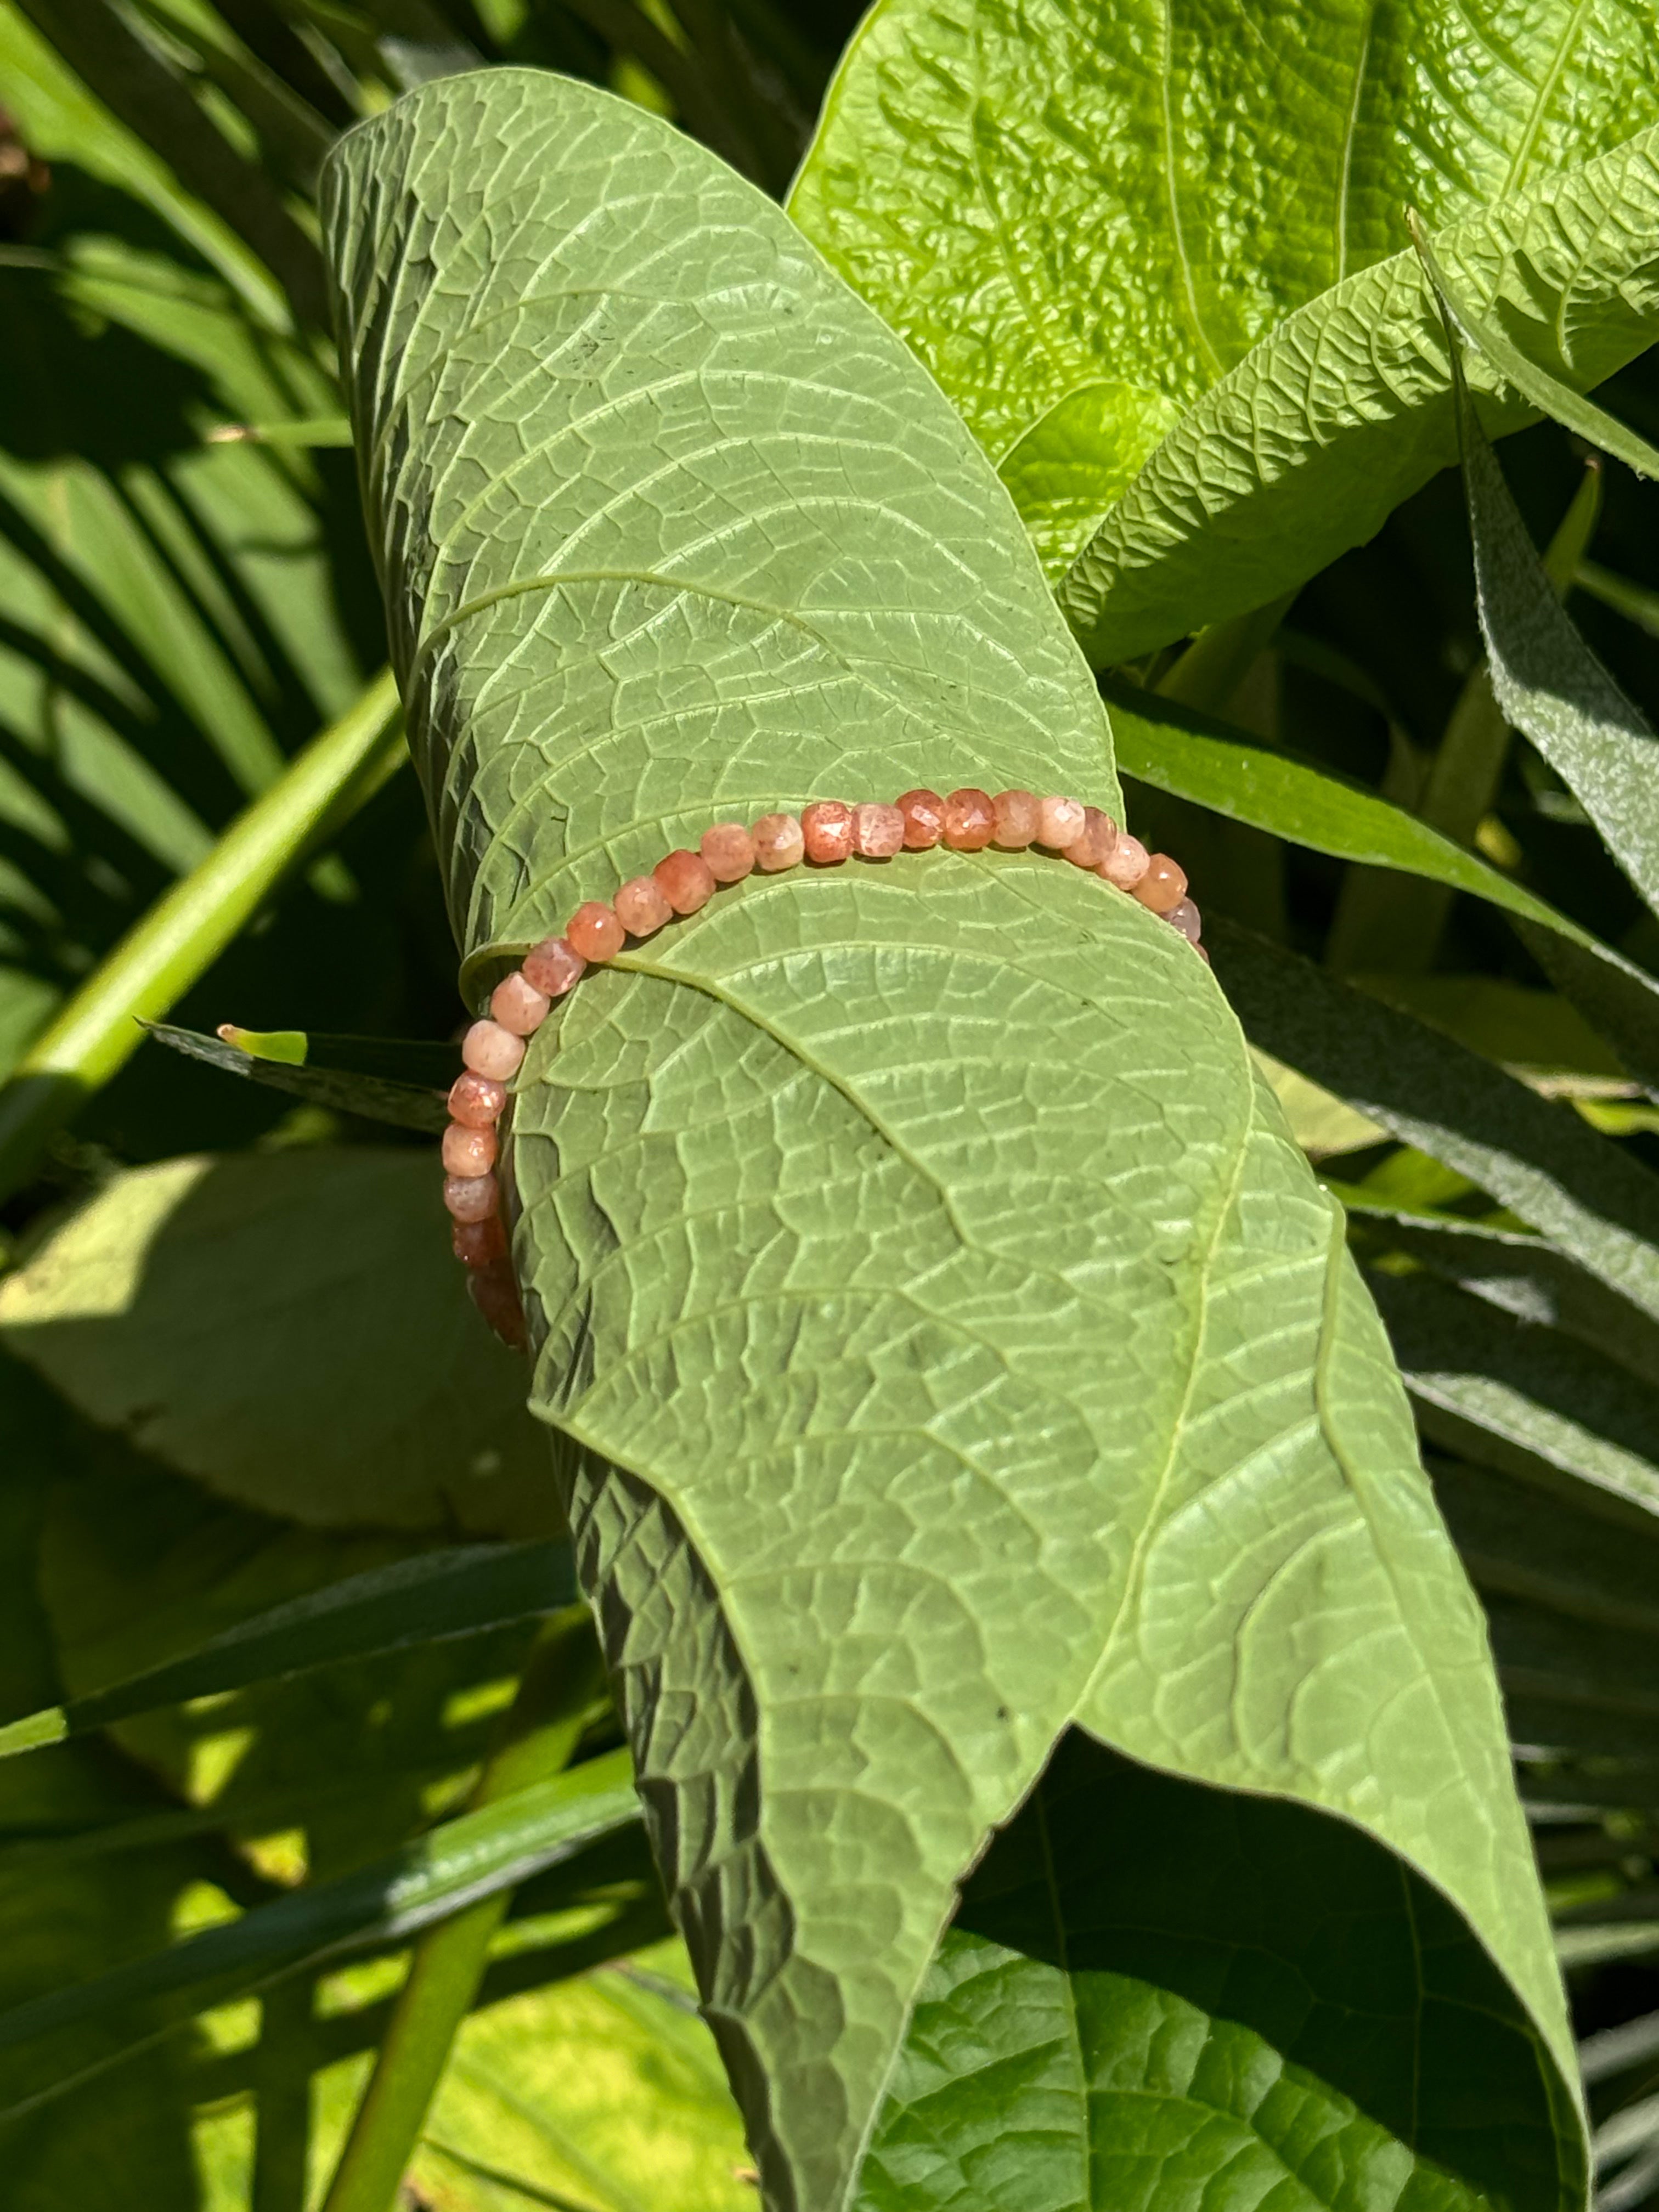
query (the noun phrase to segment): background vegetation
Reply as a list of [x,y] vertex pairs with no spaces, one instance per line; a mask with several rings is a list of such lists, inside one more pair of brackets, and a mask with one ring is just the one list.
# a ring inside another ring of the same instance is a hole
[[[599,1684],[522,1374],[473,1319],[436,1221],[430,1128],[456,1024],[454,951],[418,788],[407,769],[331,349],[312,204],[319,161],[341,128],[416,82],[483,63],[534,62],[655,106],[775,197],[788,189],[853,18],[792,5],[410,5],[43,0],[0,11],[0,1176],[9,1275],[0,1287],[0,1692],[16,1755],[0,1765],[0,2106],[8,2203],[283,2211],[321,2201],[419,1929],[447,1925],[459,1996],[400,2013],[407,2079],[447,2064],[410,2173],[410,2201],[442,2207],[752,2204],[750,2158],[637,1823],[620,1729]],[[1659,969],[1639,812],[1620,866],[1579,790],[1498,711],[1475,608],[1464,487],[1444,471],[1256,622],[1194,600],[1192,650],[1103,647],[1130,820],[1186,862],[1216,934],[1218,966],[1307,1151],[1342,1198],[1412,1394],[1436,1491],[1489,1615],[1522,1783],[1577,2014],[1606,2212],[1659,2194],[1659,1111],[1644,975]],[[1504,442],[1503,471],[1575,622],[1633,702],[1659,712],[1659,567],[1653,487],[1548,420]],[[860,204],[824,155],[796,203],[812,234],[857,273]],[[950,299],[887,302],[866,285],[952,392]],[[1638,433],[1659,438],[1659,381],[1638,344],[1599,398]],[[229,1019],[255,1032],[216,1067],[144,1038],[138,1016],[201,1036]],[[1063,498],[1022,502],[1056,575],[1078,548]],[[1630,965],[1571,955],[1538,900]],[[330,2212],[374,2203],[375,2174],[345,2168]],[[1583,118],[1541,152],[1562,165],[1600,149]],[[1632,92],[1609,139],[1651,121]]]

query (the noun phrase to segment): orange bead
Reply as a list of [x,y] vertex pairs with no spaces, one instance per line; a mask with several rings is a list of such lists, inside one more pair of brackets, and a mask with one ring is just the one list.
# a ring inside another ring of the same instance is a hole
[[713,895],[717,884],[713,872],[700,855],[683,848],[670,853],[653,869],[653,878],[676,914],[684,916],[698,910]]
[[904,822],[903,842],[906,850],[928,849],[938,845],[944,833],[945,802],[939,793],[927,788],[917,788],[902,793],[896,803]]
[[848,858],[854,848],[854,822],[852,808],[841,801],[816,802],[804,808],[800,817],[806,860],[819,865],[836,865]]
[[699,853],[718,884],[730,884],[745,878],[756,866],[756,846],[750,830],[738,823],[725,823],[713,825],[702,835]]
[[1007,790],[997,795],[994,800],[994,842],[1002,849],[1024,849],[1036,841],[1041,824],[1040,802],[1033,793],[1020,790]]
[[778,872],[800,863],[804,856],[805,842],[800,822],[795,816],[781,813],[771,813],[757,819],[752,830],[757,866],[764,872]]
[[480,1128],[492,1125],[504,1110],[507,1096],[504,1084],[468,1070],[457,1079],[448,1095],[447,1104],[453,1120],[470,1127]]
[[1185,896],[1188,880],[1181,867],[1164,854],[1152,854],[1146,873],[1133,888],[1133,896],[1153,912],[1164,915]]
[[944,842],[953,850],[969,852],[981,850],[990,843],[995,827],[994,808],[989,794],[975,787],[964,787],[949,794],[945,804]]
[[564,936],[571,948],[586,962],[608,961],[623,948],[624,928],[611,905],[591,900],[579,908],[568,923]]
[[618,919],[630,935],[639,938],[647,936],[672,919],[674,909],[653,875],[637,877],[621,885],[612,902]]

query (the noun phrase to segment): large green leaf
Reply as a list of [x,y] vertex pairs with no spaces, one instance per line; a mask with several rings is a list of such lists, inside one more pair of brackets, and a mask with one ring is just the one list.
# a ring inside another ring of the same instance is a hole
[[0,1334],[88,1414],[235,1500],[319,1525],[528,1533],[557,1528],[559,1515],[546,1441],[523,1413],[523,1366],[482,1327],[447,1245],[435,1152],[362,1148],[179,1159],[117,1178],[0,1286]]
[[[1051,860],[940,851],[881,866],[754,878],[587,980],[534,1042],[517,1086],[508,1157],[541,1413],[573,1440],[572,1513],[627,1710],[653,1837],[774,2206],[844,2205],[962,1874],[1029,1790],[1068,1726],[1176,1776],[1279,1798],[1291,1826],[1335,1814],[1420,1869],[1506,1973],[1473,2045],[1529,2051],[1513,2201],[1571,2203],[1577,2155],[1559,2075],[1564,2032],[1477,1611],[1428,1503],[1401,1391],[1342,1237],[1203,964],[1145,909]],[[501,70],[427,87],[342,142],[324,182],[359,453],[409,717],[474,986],[568,911],[723,813],[963,781],[1068,788],[1115,805],[1106,716],[1005,493],[933,385],[765,200],[653,118],[562,80]],[[1390,2106],[1376,2171],[1431,2172],[1442,2143]],[[1109,2121],[1114,2154],[1180,2096],[1147,2053],[1140,2093]],[[1194,2149],[1194,2181],[1220,2186],[1231,2139]],[[1490,2130],[1443,2198],[1482,2185]],[[1083,2203],[1115,2203],[1103,2151]],[[1184,2202],[1175,2167],[1146,2203]]]
[[1454,454],[1444,351],[1433,302],[1407,240],[1405,209],[1421,209],[1460,293],[1578,388],[1604,376],[1655,334],[1651,255],[1656,182],[1649,146],[1572,170],[1659,119],[1641,21],[1615,0],[1549,0],[1522,21],[1449,1],[1381,16],[1362,0],[1284,6],[1267,19],[1233,0],[1062,0],[1039,10],[994,0],[882,0],[845,58],[790,204],[799,222],[923,356],[998,463],[1057,577],[1111,517],[1066,587],[1067,610],[1100,659],[1117,660],[1273,596],[1372,532],[1391,507]]

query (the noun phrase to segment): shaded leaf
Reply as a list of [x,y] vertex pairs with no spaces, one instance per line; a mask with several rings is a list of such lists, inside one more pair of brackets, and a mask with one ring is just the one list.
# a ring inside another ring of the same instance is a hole
[[144,1024],[155,1041],[204,1063],[336,1111],[434,1134],[441,1133],[448,1120],[444,1092],[410,1084],[249,1052],[232,1042],[160,1022]]
[[349,1149],[175,1160],[118,1177],[0,1287],[0,1336],[96,1421],[121,1428],[143,1448],[234,1499],[318,1526],[441,1528],[525,1534],[556,1529],[560,1520],[547,1442],[524,1413],[525,1370],[478,1321],[448,1245],[436,1151]]
[[1296,957],[1224,921],[1206,933],[1218,976],[1255,1042],[1352,1104],[1389,1131],[1490,1192],[1601,1280],[1652,1316],[1659,1316],[1659,1178],[1590,1131],[1569,1106],[1547,1101],[1477,1055]]
[[1650,1635],[1659,1633],[1659,1560],[1649,1545],[1659,1540],[1659,1528],[1638,1530],[1627,1516],[1607,1517],[1595,1498],[1564,1489],[1547,1492],[1484,1467],[1438,1459],[1432,1464],[1436,1495],[1467,1567],[1481,1592],[1522,1598],[1569,1616]]
[[[541,1414],[574,1442],[573,1525],[620,1680],[653,1834],[773,2203],[847,2204],[870,2124],[962,1873],[1024,1796],[1067,1725],[1180,1773],[1340,1811],[1453,1896],[1530,2007],[1532,2141],[1572,2125],[1548,2049],[1566,2052],[1477,1610],[1428,1504],[1404,1402],[1342,1238],[1201,963],[1133,901],[1041,857],[936,852],[882,866],[752,878],[586,981],[536,1036],[516,1085],[508,1154]],[[933,386],[769,205],[659,122],[577,85],[504,70],[428,87],[342,141],[324,179],[355,424],[410,721],[474,988],[569,910],[719,815],[945,778],[1115,796],[1105,715],[1004,494]],[[1528,2183],[1541,2205],[1560,2196],[1553,2150]],[[1227,2153],[1200,2146],[1194,2171],[1208,2184]]]

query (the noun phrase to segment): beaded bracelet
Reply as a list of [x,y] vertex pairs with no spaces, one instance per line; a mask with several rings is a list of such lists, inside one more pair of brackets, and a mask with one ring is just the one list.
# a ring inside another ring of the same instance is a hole
[[777,873],[804,861],[832,866],[854,855],[874,860],[943,844],[952,850],[1045,848],[1096,874],[1164,919],[1208,961],[1200,941],[1200,918],[1182,869],[1166,855],[1151,853],[1100,810],[1070,798],[1009,790],[994,798],[975,787],[941,796],[929,789],[909,790],[892,804],[817,801],[795,815],[768,813],[751,826],[720,823],[703,833],[697,853],[680,848],[621,886],[611,903],[587,901],[573,914],[562,936],[546,939],[492,992],[489,1017],[474,1022],[462,1041],[465,1070],[448,1094],[451,1121],[442,1140],[445,1206],[453,1219],[453,1250],[467,1267],[472,1300],[496,1334],[515,1350],[526,1348],[526,1329],[501,1212],[497,1126],[529,1037],[590,965],[611,960],[629,936],[639,939],[702,908],[719,888],[759,871]]

